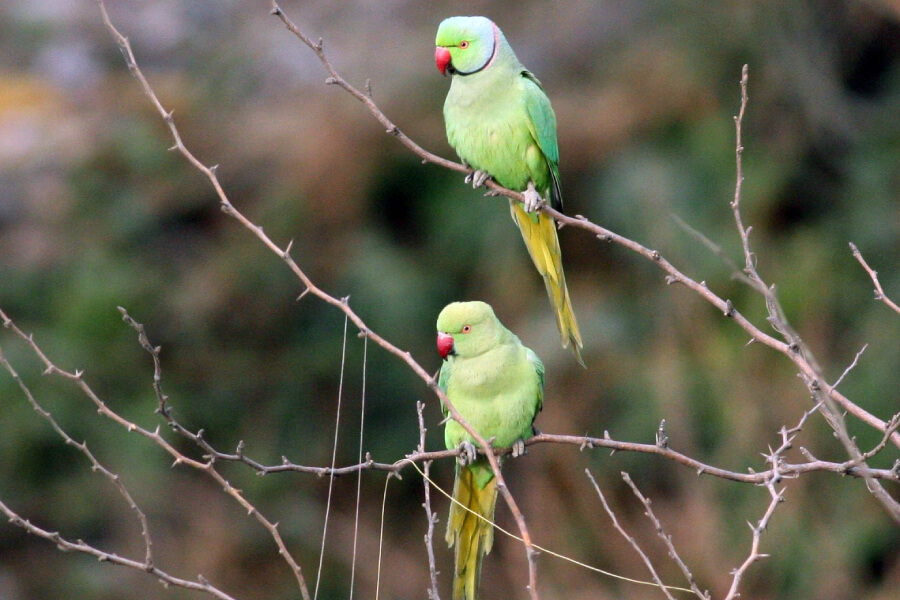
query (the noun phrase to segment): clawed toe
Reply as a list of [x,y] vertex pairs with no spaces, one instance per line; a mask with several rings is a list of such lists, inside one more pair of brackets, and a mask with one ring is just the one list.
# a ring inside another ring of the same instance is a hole
[[525,455],[527,452],[524,439],[518,439],[513,443],[511,455],[514,458]]
[[472,464],[475,460],[477,456],[477,451],[475,447],[471,442],[464,441],[459,444],[459,454],[457,458],[459,464],[464,467]]
[[529,183],[528,189],[523,192],[524,200],[524,207],[526,212],[533,213],[538,211],[545,203],[544,198],[534,189],[533,184]]
[[477,170],[467,175],[464,180],[465,183],[471,183],[474,189],[482,187],[486,181],[490,178],[490,174],[485,171]]

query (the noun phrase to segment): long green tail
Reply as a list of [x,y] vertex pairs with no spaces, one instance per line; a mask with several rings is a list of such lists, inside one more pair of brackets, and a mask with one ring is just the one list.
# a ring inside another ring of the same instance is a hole
[[482,558],[491,550],[493,539],[493,526],[494,510],[497,496],[496,481],[493,477],[479,488],[475,469],[491,468],[486,465],[475,464],[469,467],[458,467],[453,490],[453,498],[470,510],[488,520],[483,520],[455,503],[451,507],[446,537],[449,547],[455,546],[455,563],[452,600],[475,600],[481,572]]
[[531,213],[525,212],[523,203],[511,200],[511,213],[520,230],[526,246],[536,268],[544,280],[548,295],[555,312],[558,328],[561,334],[561,343],[564,348],[570,345],[578,363],[584,366],[580,351],[583,346],[580,333],[565,281],[556,224],[553,218],[543,212]]

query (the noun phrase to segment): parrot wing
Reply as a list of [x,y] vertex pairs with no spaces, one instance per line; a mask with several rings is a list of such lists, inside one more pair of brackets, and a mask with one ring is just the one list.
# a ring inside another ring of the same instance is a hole
[[533,366],[538,378],[538,387],[536,401],[536,406],[535,415],[542,410],[544,390],[545,368],[542,362],[532,350],[525,347],[527,359],[531,364]]
[[[438,386],[446,395],[449,380],[451,375],[451,362],[448,361],[443,364],[438,377]],[[449,416],[449,412],[442,400],[441,405],[442,414],[445,418]]]
[[530,131],[546,159],[552,182],[551,189],[551,195],[552,207],[562,211],[562,196],[559,171],[558,167],[559,155],[556,126],[556,119],[549,100],[538,79],[530,72],[526,70],[522,72],[526,109],[530,119],[529,126]]

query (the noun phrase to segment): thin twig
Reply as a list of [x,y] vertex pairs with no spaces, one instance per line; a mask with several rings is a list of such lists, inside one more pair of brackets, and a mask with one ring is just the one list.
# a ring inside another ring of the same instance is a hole
[[870,277],[875,287],[875,299],[882,302],[898,314],[900,314],[900,307],[886,295],[878,278],[877,272],[870,267],[865,260],[855,244],[850,241],[849,245],[852,251],[852,254],[863,267]]
[[722,249],[719,245],[715,243],[700,231],[690,225],[677,215],[672,215],[673,220],[689,235],[706,247],[712,254],[720,259],[729,269],[732,273],[732,277],[747,284],[752,285],[752,281]]
[[666,534],[661,523],[651,508],[651,501],[643,495],[634,483],[627,472],[622,471],[621,475],[623,479],[633,492],[645,508],[645,514],[652,522],[659,536],[663,541],[669,551],[670,556],[681,570],[694,593],[703,600],[710,600],[710,595],[708,591],[701,591],[698,586],[693,575],[690,570],[678,554],[670,535]]
[[145,563],[129,559],[116,554],[103,551],[80,540],[73,542],[66,539],[57,532],[53,532],[42,528],[21,517],[0,499],[0,512],[6,515],[10,522],[34,535],[52,542],[62,551],[72,551],[94,556],[100,561],[127,567],[135,570],[144,571],[156,578],[165,585],[171,585],[191,590],[204,592],[221,600],[234,600],[236,599],[210,583],[206,578],[200,575],[197,581],[193,581],[175,577],[153,565],[149,566]]
[[[134,432],[154,442],[174,459],[173,466],[186,465],[205,473],[213,479],[253,517],[267,530],[275,542],[281,554],[292,570],[298,582],[304,600],[311,600],[299,565],[288,550],[278,530],[278,524],[269,520],[235,488],[215,469],[215,458],[210,458],[204,461],[195,460],[183,454],[161,436],[159,427],[152,431],[139,426],[113,410],[102,400],[85,380],[81,370],[70,372],[62,369],[55,365],[38,346],[31,335],[27,335],[0,309],[0,316],[4,325],[25,342],[44,365],[44,374],[59,376],[71,382],[82,391],[95,406],[99,413],[130,432]],[[154,349],[148,342],[147,346],[158,353],[158,349]],[[167,422],[175,422],[168,415]]]
[[[429,565],[430,587],[428,591],[429,600],[440,600],[437,577],[438,573],[436,566],[433,541],[434,533],[434,527],[438,521],[438,516],[431,510],[430,489],[430,468],[432,461],[428,460],[423,463],[424,507],[428,524],[424,539],[426,547]],[[424,452],[426,435],[427,431],[424,420],[424,403],[417,401],[417,411],[420,436],[419,444],[417,448],[417,452]]]
[[771,482],[766,486],[770,493],[771,500],[763,516],[756,525],[748,524],[752,532],[751,550],[744,562],[732,572],[732,583],[724,600],[733,600],[740,596],[739,587],[746,572],[752,564],[769,556],[759,552],[762,534],[767,527],[777,506],[784,501],[784,489],[777,491]]
[[[525,445],[544,443],[558,443],[574,445],[586,448],[605,448],[613,451],[636,452],[657,455],[676,462],[694,470],[699,475],[707,475],[733,481],[760,485],[776,474],[774,470],[744,473],[724,469],[706,464],[673,449],[669,446],[661,447],[656,444],[645,444],[615,440],[608,437],[601,438],[542,433],[528,440]],[[856,467],[853,461],[835,462],[815,460],[802,463],[782,463],[777,473],[783,477],[794,477],[811,472],[833,472],[861,477],[865,476],[880,479],[900,481],[896,472],[891,469],[874,469],[870,467]]]
[[[801,370],[801,376],[825,419],[832,428],[854,464],[865,467],[865,459],[848,433],[842,409],[859,416],[865,411],[836,391],[836,386],[828,385],[823,373],[811,351],[789,324],[775,293],[775,285],[767,286],[757,272],[755,257],[750,248],[749,237],[751,229],[744,227],[740,207],[743,178],[742,159],[743,152],[742,137],[742,123],[748,102],[748,66],[744,65],[740,82],[741,100],[739,112],[735,119],[736,143],[736,181],[734,199],[731,204],[735,222],[741,240],[745,258],[745,272],[751,280],[751,286],[764,296],[771,326],[782,335],[787,343],[788,355]],[[887,493],[879,481],[864,474],[867,488],[896,522],[900,525],[900,504]],[[897,432],[890,430],[890,424],[874,417],[871,424],[877,423],[878,429],[893,438]],[[858,355],[849,369],[853,367],[858,359]]]
[[652,563],[635,539],[621,526],[613,511],[608,504],[600,488],[589,469],[585,469],[585,473],[590,480],[614,526],[636,551],[648,569],[654,582],[669,600],[675,600],[667,588],[662,582],[657,573]]
[[10,374],[19,387],[34,410],[49,423],[55,432],[63,439],[66,444],[74,447],[88,459],[91,464],[91,470],[100,473],[110,481],[135,514],[141,526],[141,533],[145,547],[144,570],[150,572],[154,564],[152,548],[153,544],[151,537],[148,521],[145,514],[137,504],[118,474],[114,473],[100,463],[88,447],[86,442],[76,442],[58,423],[49,411],[45,410],[37,401],[31,391],[5,356],[2,347],[0,347],[0,362]]
[[849,366],[845,369],[841,375],[835,382],[832,386],[832,388],[837,388],[847,375],[856,367],[861,356],[868,346],[868,344],[864,344],[860,350],[856,354],[853,360]]

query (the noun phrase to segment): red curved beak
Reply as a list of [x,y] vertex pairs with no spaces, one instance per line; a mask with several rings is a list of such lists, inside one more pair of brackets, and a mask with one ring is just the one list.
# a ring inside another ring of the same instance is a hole
[[443,359],[447,359],[448,355],[452,354],[454,347],[454,341],[452,336],[443,332],[439,332],[437,336],[437,348],[439,353]]
[[441,74],[446,76],[446,70],[451,61],[450,51],[443,47],[436,47],[435,56],[435,60],[437,67]]

